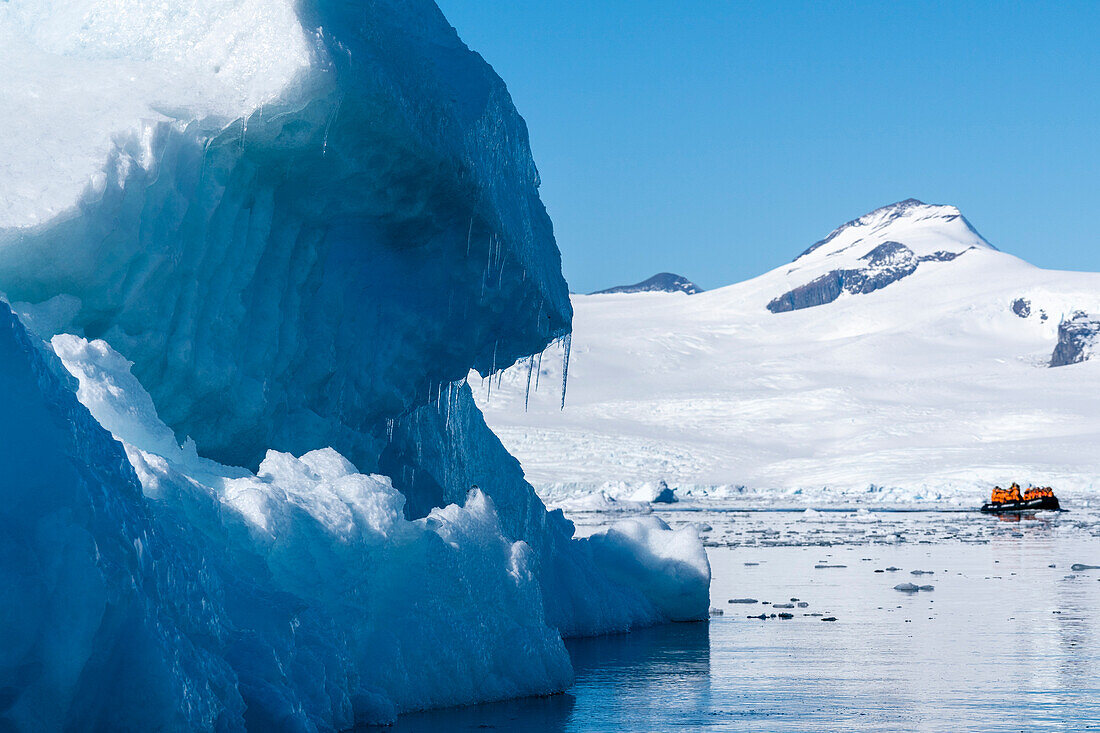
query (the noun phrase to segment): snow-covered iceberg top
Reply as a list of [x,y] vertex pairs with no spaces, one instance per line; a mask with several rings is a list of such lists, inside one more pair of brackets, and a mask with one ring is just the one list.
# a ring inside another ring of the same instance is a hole
[[314,33],[304,28],[290,0],[194,0],[135,3],[93,0],[10,0],[0,5],[0,63],[5,71],[0,83],[0,102],[7,111],[0,123],[0,229],[36,226],[76,208],[83,194],[105,186],[104,168],[118,137],[153,121],[184,121],[209,117],[227,121],[246,116],[264,104],[283,101],[294,81],[324,59],[324,48]]

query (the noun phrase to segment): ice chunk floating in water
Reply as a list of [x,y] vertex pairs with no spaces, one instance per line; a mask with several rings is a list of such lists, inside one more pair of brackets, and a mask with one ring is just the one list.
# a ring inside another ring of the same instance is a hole
[[571,308],[523,125],[499,77],[463,45],[431,1],[384,0],[363,6],[318,0],[38,3],[0,3],[0,96],[21,112],[0,122],[0,261],[0,290],[18,316],[0,307],[0,576],[6,620],[0,632],[0,727],[21,730],[95,729],[332,730],[391,720],[401,711],[562,690],[573,674],[560,637],[616,631],[673,619],[706,618],[709,569],[696,537],[644,522],[580,542],[560,512],[548,513],[481,417],[463,380],[471,368],[488,375],[569,335]]

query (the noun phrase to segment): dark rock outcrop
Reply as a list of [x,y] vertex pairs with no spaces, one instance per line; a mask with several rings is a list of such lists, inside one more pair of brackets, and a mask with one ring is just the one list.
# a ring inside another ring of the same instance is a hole
[[1021,318],[1028,318],[1031,314],[1031,306],[1030,301],[1024,298],[1018,298],[1011,304],[1012,312]]
[[689,295],[700,293],[704,290],[685,277],[671,273],[663,272],[655,275],[641,282],[631,285],[618,286],[603,290],[597,291],[590,294],[607,294],[649,292],[683,292]]
[[[868,264],[857,269],[842,269],[834,270],[775,298],[766,306],[773,314],[826,304],[835,300],[844,292],[855,294],[868,294],[894,283],[914,273],[921,262],[950,262],[965,252],[937,251],[931,254],[918,256],[908,247],[897,241],[888,241],[878,246],[860,258]],[[914,199],[912,205],[920,205]],[[901,202],[900,206],[909,202]]]
[[1058,340],[1051,359],[1050,367],[1064,366],[1085,361],[1089,359],[1096,344],[1100,342],[1100,317],[1078,311],[1059,325]]
[[843,291],[853,294],[867,294],[887,286],[915,272],[921,260],[913,251],[901,243],[892,241],[881,244],[860,258],[868,264],[858,269],[835,270],[790,291],[772,300],[766,308],[773,313],[785,312],[825,304],[836,300]]

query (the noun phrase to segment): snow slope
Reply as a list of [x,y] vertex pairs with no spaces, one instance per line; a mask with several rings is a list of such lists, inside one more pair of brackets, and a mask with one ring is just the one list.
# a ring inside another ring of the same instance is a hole
[[[668,294],[574,296],[575,319],[567,407],[561,412],[555,395],[534,392],[524,413],[525,366],[513,367],[491,390],[473,384],[487,419],[545,497],[568,506],[571,496],[601,489],[612,498],[629,498],[642,483],[664,479],[684,494],[728,499],[747,492],[758,500],[977,502],[994,482],[1031,481],[1053,484],[1069,495],[1100,490],[1100,459],[1094,449],[1100,436],[1100,361],[1048,369],[1061,320],[1079,310],[1094,313],[1100,308],[1100,274],[1044,271],[988,245],[954,207],[925,205],[910,200],[872,212],[843,226],[791,263],[754,279],[687,298]],[[834,301],[778,312],[767,309],[776,299],[836,271],[869,279],[888,273],[878,288],[837,291]],[[904,267],[866,257],[891,241],[913,253]],[[557,380],[556,360],[547,358],[537,376],[541,386]]]
[[0,488],[6,551],[0,559],[6,642],[0,653],[0,729],[334,730],[387,721],[404,710],[563,690],[572,676],[561,638],[706,617],[709,568],[698,537],[649,518],[601,538],[575,540],[573,524],[541,503],[518,466],[483,421],[464,380],[471,367],[487,374],[568,335],[572,311],[523,123],[496,73],[462,43],[431,0],[76,0],[0,2],[0,100],[8,111],[0,120],[0,302],[0,332],[0,376],[7,401],[0,401]]

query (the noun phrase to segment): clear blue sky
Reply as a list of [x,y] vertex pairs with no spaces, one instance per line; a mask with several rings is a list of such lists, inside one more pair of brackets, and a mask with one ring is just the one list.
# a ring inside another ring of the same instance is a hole
[[705,0],[437,0],[463,39],[504,77],[529,130],[570,286],[581,292],[642,279],[660,270],[678,272],[709,288],[745,279],[783,263],[836,226],[881,205],[909,197],[956,205],[991,243],[1043,267],[1100,271],[1100,2],[744,2]]

